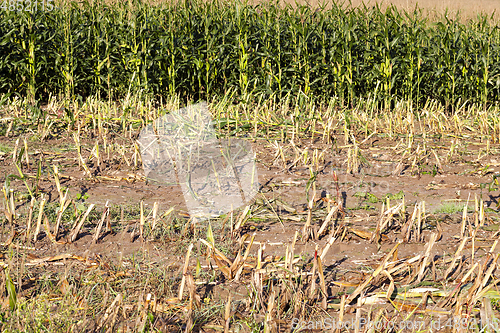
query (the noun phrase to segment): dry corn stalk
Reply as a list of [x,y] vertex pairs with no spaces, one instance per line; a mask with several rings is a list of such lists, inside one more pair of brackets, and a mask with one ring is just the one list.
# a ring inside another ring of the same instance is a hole
[[338,212],[339,210],[340,204],[338,204],[334,206],[334,208],[330,210],[328,214],[320,228],[317,234],[318,237],[321,237],[326,230],[326,229],[328,225],[332,219],[334,214]]
[[144,208],[144,204],[142,200],[141,199],[140,206],[140,216],[139,231],[140,239],[143,240],[144,240],[144,227],[145,223]]
[[224,318],[225,324],[224,329],[224,333],[229,333],[230,320],[231,308],[231,295],[228,295],[228,297],[225,308]]
[[317,255],[317,251],[316,251],[315,255],[318,263],[317,265],[318,267],[318,271],[320,279],[320,284],[322,295],[322,300],[321,305],[324,311],[325,310],[327,309],[327,293],[325,280],[321,258]]
[[424,276],[425,268],[426,270],[428,260],[433,246],[436,240],[437,235],[436,233],[432,233],[431,235],[427,246],[425,252],[420,268],[417,279],[417,283],[421,282]]
[[44,212],[44,207],[47,200],[46,199],[42,194],[42,200],[40,204],[40,207],[37,222],[35,232],[33,237],[33,241],[36,242],[41,228],[42,220]]
[[110,317],[110,326],[109,324],[110,329],[112,329],[115,323],[117,315],[119,311],[123,298],[122,294],[118,292],[118,294],[110,305],[106,310],[104,314],[100,320],[97,326],[97,330],[98,330],[104,326]]
[[31,231],[31,227],[33,215],[33,210],[35,203],[35,198],[33,197],[32,196],[31,200],[28,213],[27,221],[27,225],[26,232],[24,236],[24,241],[26,241],[28,239],[30,231]]
[[314,295],[316,288],[316,274],[318,267],[317,255],[318,249],[318,245],[316,245],[314,261],[313,260],[313,265],[311,279],[311,283],[309,295],[309,298],[312,299]]
[[383,271],[386,264],[393,255],[398,248],[401,243],[402,242],[398,242],[392,250],[387,254],[382,262],[379,266],[371,275],[366,278],[364,282],[357,287],[354,292],[350,295],[349,296],[347,300],[347,304],[350,304],[356,297],[360,295],[363,290],[369,285],[371,281],[375,278]]
[[372,236],[370,240],[372,242],[378,243],[379,242],[381,237],[381,233],[384,231],[391,221],[396,214],[400,213],[403,208],[403,202],[402,202],[396,206],[388,208],[385,212],[382,208],[382,216],[378,222],[377,225],[376,229]]
[[[345,294],[341,296],[341,300],[339,313],[338,322],[343,324],[345,311],[346,303],[346,296]],[[335,331],[335,333],[341,333],[340,328],[338,325],[337,328]]]
[[449,277],[448,276],[455,267],[456,262],[461,256],[461,254],[466,244],[470,238],[468,237],[464,237],[466,238],[463,238],[452,260],[452,261],[444,275],[444,279],[446,279]]
[[272,333],[277,332],[277,329],[276,324],[273,320],[275,311],[275,304],[276,292],[274,288],[273,289],[269,298],[267,308],[264,325],[264,333]]
[[55,239],[57,240],[59,232],[60,225],[62,218],[62,216],[64,212],[67,208],[71,202],[71,200],[67,200],[68,190],[67,190],[62,200],[63,204],[60,208],[57,215],[56,228],[55,226],[54,235]]
[[182,302],[184,287],[185,287],[186,279],[186,275],[188,270],[189,260],[192,249],[194,245],[192,244],[189,245],[186,256],[183,270],[183,274],[181,282],[179,289],[178,299]]
[[55,235],[51,233],[48,219],[44,213],[44,227],[46,234],[50,241],[56,244],[65,244],[68,242],[62,241],[57,241]]
[[315,190],[311,199],[308,203],[308,213],[306,222],[302,230],[302,238],[304,242],[307,242],[311,235],[311,229],[312,211],[314,200],[316,195]]
[[240,231],[239,230],[244,224],[247,218],[249,210],[250,210],[250,206],[246,206],[243,212],[240,216],[240,217],[237,222],[234,228],[234,232]]
[[105,220],[109,213],[109,207],[108,205],[109,201],[107,201],[105,205],[105,208],[102,214],[101,219],[98,225],[97,225],[95,233],[93,239],[93,243],[96,244],[99,239],[101,231],[103,225]]

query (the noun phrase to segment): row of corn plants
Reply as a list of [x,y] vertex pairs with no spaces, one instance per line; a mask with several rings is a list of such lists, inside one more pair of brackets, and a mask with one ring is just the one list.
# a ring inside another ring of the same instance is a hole
[[108,4],[100,1],[64,2],[49,10],[9,10],[8,6],[0,10],[0,92],[26,95],[33,99],[46,99],[51,93],[68,97],[96,95],[109,98],[120,98],[139,91],[154,96],[178,95],[196,99],[206,99],[231,93],[245,101],[248,96],[258,94],[279,99],[291,94],[326,101],[333,97],[350,106],[361,99],[370,100],[380,108],[390,108],[397,101],[407,101],[416,107],[431,99],[452,107],[469,103],[488,105],[500,101],[500,31],[498,23],[485,15],[465,22],[458,17],[431,20],[418,8],[410,12],[391,7],[384,9],[377,7],[345,8],[333,3],[323,9],[304,6],[284,6],[272,1],[255,5],[238,2],[204,1],[167,2],[151,4],[138,0],[130,0],[124,3]]

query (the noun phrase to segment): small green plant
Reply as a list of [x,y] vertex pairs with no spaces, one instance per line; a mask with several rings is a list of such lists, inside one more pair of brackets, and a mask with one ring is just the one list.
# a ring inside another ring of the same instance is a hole
[[[436,209],[434,213],[450,214],[461,213],[463,212],[464,206],[467,204],[459,204],[452,202],[446,202]],[[469,213],[470,212],[472,211],[472,208],[468,207],[467,209]]]
[[76,210],[80,213],[84,212],[87,208],[85,204],[85,202],[89,197],[89,196],[86,192],[85,194],[79,193],[77,193],[76,198],[76,200],[79,202],[76,202]]
[[4,143],[0,143],[0,152],[5,154],[10,153],[13,149],[5,144]]
[[404,198],[404,193],[402,190],[395,194],[393,194],[389,193],[384,196],[385,199],[388,198],[391,200],[400,200]]
[[376,208],[367,204],[363,204],[365,205],[360,205],[354,208],[351,209],[354,210],[364,210],[368,211],[371,210],[375,210]]
[[[500,186],[498,179],[500,176],[499,174],[494,174],[493,177],[492,181],[489,183],[488,184],[488,190],[489,192],[493,191],[497,191]],[[481,188],[482,190],[482,185]]]
[[377,203],[381,200],[378,197],[371,193],[367,192],[357,192],[353,195],[370,203]]
[[496,294],[488,295],[490,296],[489,298],[491,302],[492,309],[496,311],[499,311],[500,309],[500,294],[499,296],[497,292]]
[[89,197],[88,193],[83,194],[81,193],[77,193],[76,198],[76,200],[81,201],[79,200],[83,201],[86,201]]

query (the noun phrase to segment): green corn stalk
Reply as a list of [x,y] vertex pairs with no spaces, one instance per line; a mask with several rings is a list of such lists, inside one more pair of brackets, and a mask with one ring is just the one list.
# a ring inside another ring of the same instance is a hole
[[[276,39],[276,58],[277,56],[276,63],[276,73],[273,77],[277,84],[278,88],[278,92],[280,96],[283,92],[282,79],[283,71],[281,66],[282,62],[281,35],[281,26],[280,21],[277,17],[274,24],[274,28]],[[275,8],[277,7],[273,7],[274,10],[279,10]]]
[[241,5],[237,4],[236,11],[236,15],[238,30],[238,36],[237,40],[238,46],[238,54],[239,76],[239,83],[240,93],[245,101],[246,100],[245,96],[247,95],[248,81],[248,61],[249,55],[247,51],[248,47],[248,37],[246,29],[244,19],[244,8],[242,11]]
[[35,103],[35,96],[60,93],[66,97],[98,95],[106,92],[109,99],[118,99],[142,89],[161,98],[178,94],[182,100],[220,98],[233,91],[241,101],[249,101],[250,96],[282,102],[304,94],[313,103],[327,102],[332,98],[344,105],[350,105],[370,99],[370,109],[387,108],[402,100],[416,107],[424,107],[427,97],[454,109],[461,101],[486,107],[500,100],[500,30],[492,19],[484,16],[464,23],[457,18],[443,17],[438,20],[424,18],[420,9],[409,12],[365,6],[354,9],[345,8],[337,4],[315,11],[309,6],[281,6],[273,2],[253,7],[246,3],[226,4],[200,2],[152,4],[136,0],[120,6],[84,1],[81,6],[62,4],[59,11],[18,14],[0,10],[0,93],[26,94]]
[[8,271],[9,270],[5,270],[6,282],[6,287],[9,300],[10,311],[14,311],[16,309],[17,305],[17,294],[15,286],[12,280]]

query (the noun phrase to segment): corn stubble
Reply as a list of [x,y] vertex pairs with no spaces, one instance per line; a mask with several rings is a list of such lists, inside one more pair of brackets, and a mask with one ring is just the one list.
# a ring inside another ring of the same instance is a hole
[[[239,228],[234,228],[234,237],[241,238],[234,260],[219,250],[210,223],[205,238],[197,241],[206,248],[199,252],[209,264],[204,269],[192,266],[193,243],[188,247],[183,264],[180,268],[182,280],[178,286],[177,296],[166,298],[155,292],[139,293],[137,301],[124,290],[112,296],[104,288],[102,296],[104,300],[92,306],[104,306],[95,324],[96,330],[118,328],[120,323],[133,321],[137,330],[147,330],[152,327],[153,318],[177,318],[173,329],[188,332],[200,327],[231,332],[238,326],[238,312],[252,313],[255,330],[259,327],[266,332],[274,332],[289,327],[292,319],[297,318],[299,323],[322,320],[332,315],[341,320],[354,312],[357,320],[363,315],[355,308],[367,305],[388,304],[396,311],[392,318],[408,319],[408,314],[417,314],[426,320],[432,320],[433,316],[446,315],[458,317],[473,316],[478,304],[482,304],[479,311],[482,324],[495,319],[490,300],[498,296],[495,287],[500,280],[494,276],[499,255],[494,253],[498,239],[494,242],[482,264],[465,259],[464,250],[469,243],[474,241],[475,233],[463,239],[452,258],[431,256],[435,242],[440,239],[437,233],[430,234],[424,253],[408,258],[398,258],[398,248],[403,242],[424,240],[419,228],[425,215],[424,202],[417,204],[411,214],[403,209],[404,201],[382,209],[376,229],[373,233],[364,232],[330,222],[334,217],[343,219],[343,208],[340,201],[329,199],[334,206],[324,218],[322,227],[330,232],[325,245],[321,249],[317,244],[309,266],[295,256],[297,241],[306,242],[310,236],[296,232],[292,242],[286,245],[285,257],[264,256],[265,245],[255,243],[255,234],[250,237]],[[336,280],[324,269],[323,260],[331,245],[347,237],[346,232],[373,242],[381,242],[381,236],[393,229],[402,230],[400,241],[380,260],[372,260],[364,264],[375,268],[372,272],[361,278],[361,282],[354,284]],[[202,270],[206,270],[228,282],[247,285],[248,297],[233,304],[231,295],[221,306],[211,307],[202,301],[199,286],[210,282],[201,280]],[[82,262],[96,274],[111,274],[113,283],[119,283],[120,279],[133,276],[133,271],[108,265],[97,258],[81,257],[68,253],[55,256],[31,259],[23,262],[24,267],[38,267],[43,264],[64,261]],[[53,242],[60,245],[64,243],[52,234],[44,210],[46,198],[42,197],[33,241],[34,247],[40,240],[42,218],[44,219],[45,235]],[[147,216],[141,203],[139,222],[142,242],[149,241],[144,233],[148,224],[158,223],[156,204]],[[77,221],[67,237],[67,242],[74,242],[94,205],[90,205],[87,210]],[[86,295],[68,291],[70,283],[66,282],[65,293],[69,299],[77,299],[83,310],[92,308]],[[99,241],[102,226],[110,210],[106,203],[101,217],[95,216],[97,225],[93,232],[93,243]],[[18,300],[13,296],[17,289],[6,278],[11,303],[29,305],[29,299]],[[211,311],[211,319],[220,317],[220,325],[211,323],[199,324],[202,311]],[[442,282],[447,288],[415,287],[422,281]],[[60,209],[56,211],[56,219],[67,204],[66,194],[61,193]],[[314,200],[313,194],[304,217],[309,221]],[[3,246],[24,247],[12,238]],[[331,284],[336,285],[339,291],[332,293]],[[81,328],[81,322],[72,325],[73,329]],[[15,266],[12,262],[4,264],[6,268]],[[322,238],[323,233],[316,233],[316,240]],[[171,294],[176,294],[173,284]],[[5,206],[10,207],[9,198]]]
[[[410,205],[405,199],[384,200],[372,230],[352,226],[341,193],[343,189],[336,173],[331,174],[335,191],[322,196],[316,176],[324,172],[327,154],[345,154],[345,170],[354,177],[370,166],[367,159],[375,139],[388,139],[396,162],[395,177],[405,172],[419,178],[423,172],[447,173],[447,164],[461,160],[471,136],[482,141],[476,160],[499,153],[500,125],[498,104],[500,63],[498,27],[486,17],[464,22],[448,18],[432,23],[417,9],[410,13],[366,7],[348,11],[335,6],[319,12],[307,7],[279,7],[272,3],[256,7],[234,4],[190,2],[152,5],[130,0],[123,8],[98,2],[64,5],[59,11],[31,14],[0,11],[0,42],[6,55],[17,61],[15,70],[10,61],[0,63],[0,89],[26,94],[27,98],[1,97],[1,134],[16,139],[14,148],[4,154],[16,169],[5,177],[3,192],[2,250],[1,321],[5,330],[96,331],[256,331],[275,332],[292,329],[291,322],[314,323],[333,317],[337,321],[366,318],[386,323],[418,318],[431,323],[438,315],[478,324],[473,329],[490,329],[498,310],[498,231],[491,231],[485,240],[492,243],[483,258],[477,257],[480,230],[493,219],[482,198],[470,197],[460,214],[457,248],[449,255],[436,255],[443,231],[438,221],[433,231],[426,230],[432,217],[422,199]],[[156,202],[150,210],[141,201],[133,218],[111,206],[77,202],[63,185],[64,180],[75,180],[47,149],[33,148],[30,136],[42,142],[63,137],[71,143],[72,161],[86,183],[142,182],[140,153],[133,140],[140,128],[161,116],[165,110],[176,109],[188,99],[209,98],[218,132],[268,141],[275,158],[268,165],[287,173],[299,168],[310,171],[303,210],[264,194],[255,203],[203,226],[192,219],[186,222],[171,208],[162,212]],[[144,249],[140,258],[119,257],[118,265],[98,256],[79,256],[68,251],[89,233],[92,245],[106,243],[106,235],[129,229],[130,242],[155,246],[158,239],[169,238],[165,246],[181,242],[182,261],[156,263]],[[333,245],[357,241],[390,246],[381,258],[361,261],[354,280],[345,281],[343,272],[325,264]],[[290,240],[282,244],[284,256],[266,255],[266,245],[253,235],[258,219],[277,222],[284,231],[292,223],[299,224]],[[208,288],[233,285],[247,287],[244,296],[229,291],[220,297],[206,292]],[[422,254],[399,258],[398,248],[412,243],[425,244]],[[102,173],[105,164],[113,162],[129,171],[119,176]],[[43,108],[35,101],[49,92],[55,94]],[[305,254],[298,247],[315,242],[315,253]],[[41,251],[48,244],[57,248],[57,254],[47,255]],[[436,138],[446,137],[445,146],[430,144]],[[385,330],[366,326],[356,331],[376,332]],[[50,198],[44,190],[48,184],[55,190]],[[325,150],[314,145],[317,141],[329,145]],[[469,199],[475,205],[472,215],[468,210]],[[200,237],[200,229],[206,227],[206,236]],[[64,267],[63,271],[51,271],[52,267]],[[488,167],[476,174],[488,174]],[[499,185],[495,177],[490,187]]]
[[[230,332],[245,324],[251,330],[272,332],[290,328],[294,317],[301,323],[321,321],[331,316],[337,320],[366,317],[402,321],[413,315],[430,321],[440,315],[481,320],[479,326],[494,322],[497,298],[498,231],[492,231],[488,237],[493,244],[484,258],[478,258],[475,250],[484,239],[477,237],[484,225],[491,223],[492,215],[485,210],[482,197],[469,198],[461,211],[456,235],[461,239],[452,255],[435,256],[443,232],[438,222],[432,232],[427,231],[431,217],[424,201],[409,205],[406,199],[384,200],[372,231],[350,225],[342,196],[343,187],[336,173],[331,174],[333,192],[321,197],[317,177],[324,169],[326,150],[306,146],[310,141],[310,132],[301,129],[314,126],[314,131],[323,142],[335,142],[334,148],[353,158],[367,155],[370,143],[380,133],[394,136],[392,151],[401,170],[417,177],[424,166],[445,174],[448,161],[457,161],[463,153],[463,143],[454,137],[474,134],[484,139],[482,155],[493,156],[499,139],[491,130],[497,124],[496,109],[467,108],[457,110],[451,118],[436,104],[418,119],[407,108],[395,109],[391,117],[361,109],[348,112],[339,105],[323,105],[314,113],[315,121],[302,119],[299,112],[272,100],[243,106],[213,103],[213,109],[221,130],[230,133],[247,124],[249,132],[255,139],[276,137],[270,147],[276,158],[268,164],[284,172],[300,168],[310,171],[303,211],[279,199],[258,196],[255,203],[209,224],[205,238],[200,236],[201,225],[191,219],[183,224],[176,219],[173,207],[162,213],[156,203],[150,209],[140,202],[134,219],[112,212],[112,207],[85,203],[80,207],[63,186],[63,181],[72,179],[49,153],[36,152],[29,140],[19,140],[11,153],[17,175],[6,178],[3,190],[5,222],[3,244],[6,255],[1,263],[6,273],[4,281],[9,310],[6,326],[16,328],[18,316],[25,315],[21,327],[47,327],[53,330],[81,329],[87,324],[103,330],[133,328],[147,331],[160,326],[172,331],[211,329]],[[68,138],[72,138],[73,164],[86,182],[144,182],[135,166],[140,162],[135,145],[122,139],[134,136],[134,129],[162,114],[151,104],[146,108],[141,100],[131,97],[127,104],[121,105],[92,99],[69,106],[79,114],[71,126],[71,118],[55,118],[49,108],[47,124],[66,129]],[[129,258],[120,258],[121,264],[114,265],[99,257],[79,256],[63,250],[63,246],[78,243],[85,234],[90,234],[92,244],[105,243],[107,235],[125,227],[133,242],[154,244],[160,237],[172,237],[185,243],[184,258],[172,272],[146,261],[132,268]],[[360,270],[354,283],[346,280],[324,263],[333,245],[360,240],[380,246],[399,239],[381,259],[366,260],[361,264],[370,271]],[[281,230],[292,222],[300,224],[291,240],[283,243],[283,257],[266,255],[266,245],[248,232],[256,227],[255,218],[278,222]],[[203,287],[227,283],[247,286],[247,294],[240,298],[230,292],[218,300],[203,296]],[[52,281],[39,270],[57,264],[69,267],[55,285],[59,299],[50,296]],[[43,308],[36,303],[48,305],[57,304],[63,324],[35,321],[43,317]],[[104,175],[99,169],[112,159],[129,170],[126,177]],[[426,243],[424,251],[416,256],[398,258],[398,247],[412,243]],[[447,134],[454,139],[449,146],[433,146],[424,138]],[[48,243],[62,250],[55,255],[38,255],[40,247]],[[297,247],[314,242],[318,244],[313,254],[305,255]],[[54,190],[50,201],[39,184],[51,184]],[[24,134],[12,118],[10,136]],[[275,121],[291,115],[292,122],[277,127]],[[177,108],[180,100],[173,97],[163,107]],[[33,283],[40,289],[27,294],[22,289]],[[81,267],[83,276],[72,275],[70,267]],[[364,161],[357,164],[358,173],[370,165]],[[109,289],[100,282],[103,276],[108,276]],[[221,221],[222,233],[211,230]],[[303,113],[316,109],[310,103]],[[259,111],[244,114],[251,106]],[[28,272],[40,279],[31,282]],[[17,207],[24,201],[26,212]],[[66,313],[61,308],[73,303]],[[135,288],[126,287],[132,280]],[[468,211],[469,201],[475,209]],[[46,173],[39,171],[41,162]],[[135,111],[128,114],[131,104]]]

